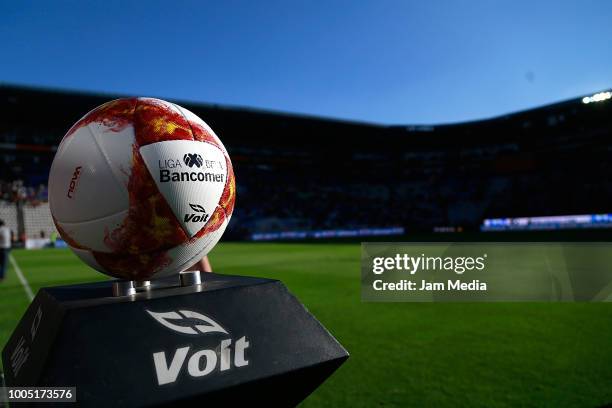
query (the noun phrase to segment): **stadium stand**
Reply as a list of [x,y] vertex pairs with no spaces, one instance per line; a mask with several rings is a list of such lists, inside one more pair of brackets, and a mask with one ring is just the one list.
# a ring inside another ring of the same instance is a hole
[[0,201],[0,218],[4,221],[6,225],[11,231],[15,239],[19,230],[18,224],[17,213],[17,206],[13,203],[9,203]]
[[51,215],[48,203],[46,202],[35,205],[29,204],[24,204],[23,209],[24,229],[27,238],[49,238],[53,232],[56,231]]
[[[179,103],[203,118],[221,136],[233,160],[238,186],[236,209],[225,237],[236,239],[247,239],[257,233],[296,231],[401,227],[407,232],[458,230],[477,231],[485,218],[609,213],[612,197],[612,166],[608,160],[612,149],[612,102],[606,101],[586,104],[576,99],[553,105],[483,121],[439,126],[384,126],[235,108]],[[3,164],[1,192],[5,201],[34,203],[45,202],[47,175],[57,145],[68,128],[88,110],[114,97],[4,86],[0,86],[0,108],[5,118],[0,125],[0,160]],[[37,224],[27,223],[26,234],[46,229],[42,211],[36,212]]]

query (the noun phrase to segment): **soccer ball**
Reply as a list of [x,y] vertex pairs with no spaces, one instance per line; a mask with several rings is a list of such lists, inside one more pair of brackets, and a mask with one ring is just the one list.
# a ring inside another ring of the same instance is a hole
[[89,112],[70,129],[61,141],[51,167],[49,179],[49,199],[52,216],[58,232],[79,258],[94,269],[114,277],[132,280],[147,280],[179,273],[198,261],[215,246],[227,226],[233,211],[236,191],[232,165],[226,149],[210,127],[192,112],[169,102],[151,98],[126,98],[108,102]]

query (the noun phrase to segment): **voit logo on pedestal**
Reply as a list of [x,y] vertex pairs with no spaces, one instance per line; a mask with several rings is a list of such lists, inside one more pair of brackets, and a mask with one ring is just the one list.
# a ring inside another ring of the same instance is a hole
[[[186,374],[194,378],[203,377],[215,372],[218,366],[220,371],[225,371],[235,368],[247,366],[249,363],[244,353],[250,344],[244,335],[234,343],[232,348],[232,338],[221,339],[220,344],[213,349],[192,350],[191,346],[180,347],[169,353],[162,351],[153,353],[153,358],[158,384],[162,385],[175,383],[186,365]],[[196,336],[207,335],[214,333],[219,333],[229,336],[228,332],[218,323],[209,317],[197,312],[186,310],[163,312],[155,312],[146,310],[149,315],[166,328],[180,334]]]

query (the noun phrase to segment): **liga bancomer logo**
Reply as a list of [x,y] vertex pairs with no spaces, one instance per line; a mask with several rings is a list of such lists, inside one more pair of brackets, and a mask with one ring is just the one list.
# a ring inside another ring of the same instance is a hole
[[183,160],[186,165],[190,167],[193,167],[194,165],[199,168],[201,167],[203,163],[203,159],[202,158],[199,154],[194,154],[188,153],[183,156]]
[[[194,181],[206,182],[225,183],[225,174],[215,172],[215,167],[224,170],[223,166],[220,162],[213,160],[204,160],[201,155],[194,153],[188,153],[183,156],[183,160],[177,159],[169,159],[159,160],[159,181],[163,183],[168,182],[179,182]],[[197,170],[204,166],[207,170]],[[183,166],[189,167],[184,169]]]
[[[153,353],[153,359],[157,377],[158,385],[172,384],[176,382],[187,360],[187,374],[194,379],[209,375],[219,367],[220,372],[250,365],[244,353],[250,344],[244,335],[235,342],[232,358],[232,338],[222,339],[217,347],[210,349],[194,350],[188,359],[192,346],[179,347],[172,353],[167,354],[163,351]],[[166,328],[178,333],[192,336],[205,335],[213,333],[229,336],[227,330],[211,318],[200,313],[187,310],[164,312],[154,312],[146,310],[155,320]]]

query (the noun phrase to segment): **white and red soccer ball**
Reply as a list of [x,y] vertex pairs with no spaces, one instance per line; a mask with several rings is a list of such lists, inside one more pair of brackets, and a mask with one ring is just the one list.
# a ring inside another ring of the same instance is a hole
[[234,174],[230,159],[222,143],[209,126],[193,113],[175,104],[152,98],[126,98],[108,102],[88,113],[67,132],[58,148],[49,177],[49,199],[51,212],[59,233],[73,251],[86,263],[97,270],[114,277],[133,280],[144,280],[175,274],[186,269],[199,260],[215,246],[227,226],[233,211],[236,192]]

